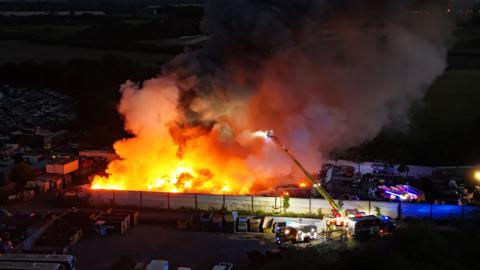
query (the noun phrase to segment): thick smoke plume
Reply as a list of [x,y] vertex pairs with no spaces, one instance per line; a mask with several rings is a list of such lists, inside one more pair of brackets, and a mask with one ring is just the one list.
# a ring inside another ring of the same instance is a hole
[[[293,174],[290,162],[273,146],[259,141],[250,135],[255,130],[273,129],[310,170],[316,170],[332,150],[350,147],[371,139],[390,123],[408,123],[407,113],[411,103],[422,98],[426,89],[446,67],[446,44],[453,27],[443,7],[439,4],[431,5],[423,1],[342,0],[213,0],[207,4],[202,29],[209,38],[203,49],[187,52],[173,59],[158,78],[146,81],[141,88],[128,82],[122,89],[123,95],[119,108],[125,117],[126,127],[135,137],[116,142],[115,148],[123,160],[112,162],[108,171],[116,181],[143,181],[145,172],[157,163],[174,164],[180,160],[195,160],[198,166],[211,171],[210,180],[222,170],[229,181],[241,181],[232,186],[240,194],[239,187],[250,189],[255,180],[270,179]],[[429,9],[428,15],[411,13],[414,8]]]

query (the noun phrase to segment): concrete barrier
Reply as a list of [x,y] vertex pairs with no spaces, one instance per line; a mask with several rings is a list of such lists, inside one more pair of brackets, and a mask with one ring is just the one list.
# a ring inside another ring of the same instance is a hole
[[253,211],[257,211],[270,212],[275,211],[276,205],[280,205],[280,199],[282,198],[268,197],[259,197],[253,196]]
[[168,202],[169,198],[168,197],[168,193],[147,192],[142,192],[141,201],[139,201],[139,205],[141,205],[141,207],[153,208],[160,209],[167,209],[168,207]]
[[113,195],[114,202],[116,205],[125,206],[141,206],[140,203],[141,200],[140,195],[141,197],[141,192],[137,191],[115,191]]
[[115,203],[113,202],[114,194],[116,192],[109,190],[95,190],[91,192],[92,196],[91,197],[91,203],[94,205],[105,205]]
[[402,203],[400,207],[401,209],[401,213],[403,218],[409,217],[418,218],[427,218],[431,217],[431,211],[432,205],[428,204],[420,204],[406,203]]
[[325,215],[331,214],[330,213],[331,211],[331,207],[327,201],[322,199],[311,199],[312,204],[311,205],[312,213],[319,213],[319,212]]
[[290,203],[290,207],[286,210],[290,212],[301,213],[311,213],[311,199],[299,198],[290,198],[289,203]]
[[228,195],[230,196],[225,196],[225,207],[230,210],[240,210],[253,211],[253,197],[251,196],[234,196]]
[[395,218],[399,217],[398,216],[398,203],[394,202],[371,201],[370,201],[370,205],[368,214],[376,215],[378,214],[376,210],[377,206],[381,215],[386,215]]
[[[217,209],[238,210],[272,212],[279,210],[283,203],[283,198],[279,197],[270,197],[248,196],[203,194],[183,193],[173,193],[130,191],[92,190],[90,202],[94,205],[115,205],[141,207],[160,209],[170,209],[187,208],[203,210]],[[477,207],[456,205],[440,205],[421,203],[404,203],[392,202],[370,201],[343,201],[343,209],[357,209],[368,214],[381,214],[397,218],[400,210],[401,217],[426,218],[438,219],[447,218],[467,218],[472,216],[479,212]],[[316,214],[320,212],[323,214],[330,214],[331,208],[326,200],[309,198],[290,198],[288,212],[303,214]]]
[[195,194],[181,193],[167,193],[167,208],[177,209],[180,208],[195,208]]

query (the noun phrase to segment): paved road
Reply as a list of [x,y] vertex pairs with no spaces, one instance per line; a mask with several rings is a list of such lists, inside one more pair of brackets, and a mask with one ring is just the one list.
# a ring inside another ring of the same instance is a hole
[[124,235],[112,235],[101,238],[91,239],[84,239],[73,247],[73,253],[78,257],[78,265],[80,270],[94,270],[107,269],[122,255],[126,255],[137,261],[148,261],[152,259],[159,259],[168,260],[171,266],[187,266],[196,269],[211,269],[212,265],[221,261],[232,262],[237,266],[245,266],[248,262],[247,251],[264,251],[272,248],[272,241],[261,241],[258,236],[248,235],[214,233],[177,230],[173,228],[150,225],[140,225],[131,229]]

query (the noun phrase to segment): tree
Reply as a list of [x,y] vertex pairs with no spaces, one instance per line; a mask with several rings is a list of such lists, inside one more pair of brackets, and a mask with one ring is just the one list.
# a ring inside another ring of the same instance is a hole
[[285,214],[290,206],[290,196],[288,195],[284,195],[283,198],[283,212],[284,210]]
[[400,164],[397,169],[397,172],[402,174],[406,173],[407,178],[408,177],[409,167],[407,165],[401,164]]
[[18,163],[17,163],[11,172],[10,179],[12,182],[16,183],[16,189],[23,188],[21,187],[25,186],[28,181],[32,181],[35,180],[35,173],[32,167],[23,161]]
[[344,204],[344,201],[340,199],[340,201],[339,199],[337,203],[340,208],[343,208]]

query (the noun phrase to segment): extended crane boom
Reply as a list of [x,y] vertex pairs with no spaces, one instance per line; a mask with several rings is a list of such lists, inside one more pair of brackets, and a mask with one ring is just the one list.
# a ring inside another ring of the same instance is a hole
[[279,138],[274,134],[273,130],[270,130],[265,133],[268,138],[269,138],[286,153],[293,162],[305,175],[312,183],[313,186],[330,205],[336,213],[342,216],[345,216],[344,210],[339,206],[331,196],[321,185],[321,184],[316,182],[314,178],[303,166],[290,152],[286,146],[280,142]]

